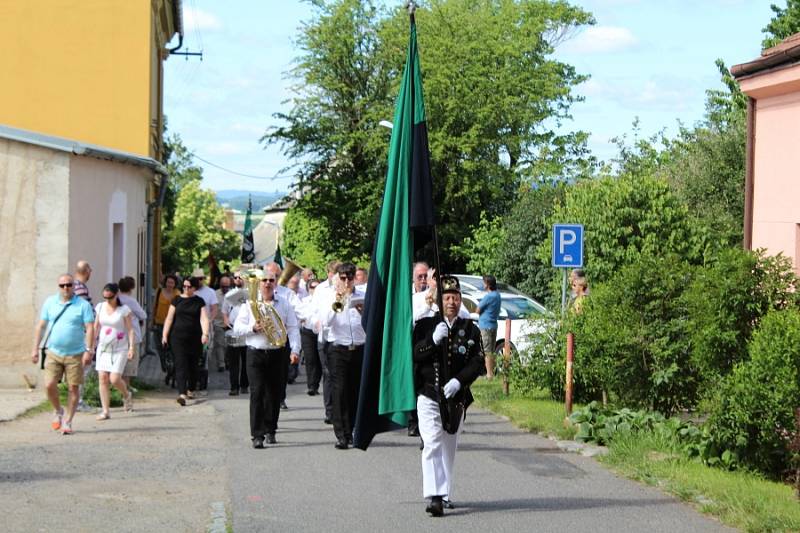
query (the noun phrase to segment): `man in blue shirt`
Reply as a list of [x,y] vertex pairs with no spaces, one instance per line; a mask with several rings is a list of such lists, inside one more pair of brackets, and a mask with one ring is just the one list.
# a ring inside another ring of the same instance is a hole
[[499,316],[501,305],[501,298],[496,285],[496,278],[490,275],[486,275],[482,277],[486,295],[479,301],[479,319],[478,324],[480,329],[488,380],[494,378],[495,360],[495,344],[497,336],[497,323]]
[[[42,332],[49,326],[46,340],[45,385],[47,396],[54,408],[54,416],[51,426],[53,430],[61,430],[62,434],[67,435],[72,433],[72,422],[79,398],[79,387],[84,380],[83,367],[91,363],[93,350],[92,345],[94,337],[94,314],[90,303],[74,294],[74,277],[68,273],[58,278],[59,293],[51,296],[44,303],[35,331],[32,360],[35,364],[39,361]],[[58,383],[65,374],[69,392],[66,416],[59,400]]]

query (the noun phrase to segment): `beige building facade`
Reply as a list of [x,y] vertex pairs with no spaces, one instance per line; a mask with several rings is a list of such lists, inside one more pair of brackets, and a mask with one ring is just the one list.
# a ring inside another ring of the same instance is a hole
[[81,259],[89,261],[93,269],[89,287],[94,303],[99,302],[102,286],[125,275],[133,275],[141,286],[140,273],[146,272],[148,207],[156,200],[150,193],[153,176],[166,172],[160,163],[152,159],[7,127],[0,126],[0,246],[6,252],[0,256],[0,296],[6,305],[0,306],[0,323],[4,325],[4,342],[0,344],[0,365],[29,362],[33,328],[44,299],[57,292],[56,279],[65,272],[73,272],[76,262]]

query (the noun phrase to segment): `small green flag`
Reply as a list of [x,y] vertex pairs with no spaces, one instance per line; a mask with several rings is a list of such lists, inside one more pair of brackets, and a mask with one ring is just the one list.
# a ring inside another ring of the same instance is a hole
[[252,263],[255,261],[254,242],[251,215],[252,217],[252,202],[250,197],[248,200],[248,206],[245,218],[243,233],[243,238],[241,252],[241,263]]

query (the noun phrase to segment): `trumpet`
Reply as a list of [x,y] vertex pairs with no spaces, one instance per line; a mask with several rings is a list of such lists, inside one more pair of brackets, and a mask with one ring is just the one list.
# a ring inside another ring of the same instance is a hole
[[337,291],[335,299],[332,305],[332,310],[336,313],[340,313],[344,310],[346,306],[346,302],[347,298],[344,293],[338,292]]

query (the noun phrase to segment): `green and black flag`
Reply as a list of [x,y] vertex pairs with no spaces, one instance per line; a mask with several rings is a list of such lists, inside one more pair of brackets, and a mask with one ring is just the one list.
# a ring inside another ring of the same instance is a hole
[[276,250],[273,257],[273,261],[278,264],[281,268],[282,270],[284,267],[282,257],[279,244],[277,245],[276,246]]
[[248,206],[245,218],[243,233],[243,237],[241,253],[241,263],[253,263],[255,260],[253,232],[251,216],[252,214],[252,202],[250,197],[248,200]]
[[431,238],[434,222],[429,154],[415,22],[412,13],[408,52],[399,96],[396,103],[384,196],[374,246],[362,323],[366,332],[361,384],[354,433],[354,447],[366,450],[376,433],[398,428],[407,424],[408,413],[417,408],[413,379],[412,342],[412,264],[414,252],[427,244]]

